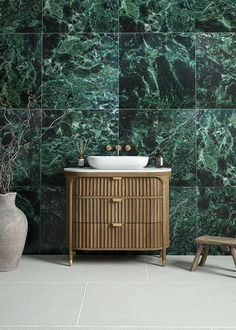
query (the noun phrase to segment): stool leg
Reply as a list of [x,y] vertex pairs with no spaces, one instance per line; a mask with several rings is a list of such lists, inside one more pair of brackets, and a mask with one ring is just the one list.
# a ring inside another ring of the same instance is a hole
[[190,269],[190,271],[195,271],[197,265],[203,248],[203,246],[204,245],[200,244],[194,259]]
[[236,249],[234,247],[230,247],[230,249],[234,262],[236,267]]
[[201,260],[199,264],[199,266],[204,266],[204,265],[206,261],[207,257],[210,247],[210,245],[205,245],[204,248],[204,252],[202,256]]

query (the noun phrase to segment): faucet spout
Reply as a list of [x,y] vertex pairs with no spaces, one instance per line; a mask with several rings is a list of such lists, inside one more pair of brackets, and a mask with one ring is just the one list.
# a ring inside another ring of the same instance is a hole
[[122,148],[120,145],[116,145],[115,150],[116,148],[117,154],[118,157],[119,155],[119,153]]

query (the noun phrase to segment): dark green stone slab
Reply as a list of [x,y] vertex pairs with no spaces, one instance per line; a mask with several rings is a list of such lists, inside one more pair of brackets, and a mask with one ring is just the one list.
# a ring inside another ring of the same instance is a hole
[[[42,181],[45,185],[62,186],[65,184],[65,180],[63,172],[63,168],[68,167],[78,167],[78,162],[79,154],[77,146],[78,141],[82,139],[88,141],[84,155],[85,159],[85,165],[88,166],[87,159],[87,155],[103,155],[107,152],[105,148],[107,144],[116,145],[118,138],[118,111],[113,112],[109,110],[103,111],[95,111],[85,110],[83,111],[75,111],[71,112],[54,124],[53,127],[46,132],[42,139]],[[48,127],[50,123],[64,113],[63,111],[45,111],[45,118],[43,122],[43,127],[44,129]]]
[[44,34],[44,41],[43,45],[44,51],[43,100],[43,109],[66,109],[70,108],[87,109],[113,109],[118,107],[118,43],[117,36],[112,34]]
[[126,110],[120,110],[119,115],[119,140],[122,145],[130,144],[132,148],[128,155],[144,155],[150,157],[148,166],[155,167],[155,157],[159,145],[163,151],[164,163],[164,167],[172,167],[172,175],[170,179],[171,186],[196,186],[196,144],[195,111],[187,110],[161,110],[157,111],[153,110],[144,111]]
[[[198,188],[198,222],[199,226],[198,231],[198,236],[203,235],[223,236],[228,237],[236,237],[236,216],[235,212],[236,198],[236,189],[232,187],[226,187],[222,188],[218,187],[214,187],[210,188]],[[210,252],[213,254],[223,254],[225,250],[223,250],[219,247],[212,247]]]
[[236,31],[236,19],[235,0],[195,0],[195,19],[196,17],[195,27],[196,31],[215,32],[225,32]]
[[27,218],[28,222],[28,230],[26,242],[23,254],[38,254],[40,245],[40,191],[38,187],[14,187],[13,191],[17,191],[16,205],[19,209],[23,211]]
[[182,255],[195,254],[196,250],[196,246],[194,241],[197,236],[197,231],[196,194],[196,188],[187,188],[181,187],[177,188],[172,186],[170,189],[170,246],[167,250],[168,254],[178,255]]
[[231,186],[236,185],[236,175],[235,171],[236,165],[236,157],[235,159],[236,149],[235,140],[236,134],[235,130],[236,124],[236,110],[199,110],[197,113],[197,138],[198,148],[197,155],[198,153],[197,164],[197,170],[198,186]]
[[0,0],[0,33],[25,33],[29,32],[31,33],[38,32],[42,31],[42,0]]
[[[8,107],[18,109],[26,108],[28,103],[28,96],[31,95],[31,103],[29,107],[33,109],[39,108],[41,101],[40,97],[41,73],[41,36],[38,34],[0,34],[0,63],[1,81],[0,88],[1,98]],[[33,99],[33,97],[38,99]]]
[[207,109],[234,109],[236,106],[236,98],[235,89],[236,91],[235,74],[236,65],[235,58],[235,45],[233,45],[233,33],[199,33],[196,37],[196,56],[197,78],[197,87],[196,85],[197,93],[197,107]]
[[156,0],[120,0],[119,12],[120,32],[191,32],[194,28],[194,0],[164,0],[160,1]]
[[129,109],[154,109],[159,108],[163,109],[172,108],[176,109],[181,108],[185,109],[194,108],[195,104],[195,39],[193,34],[187,33],[176,34],[151,33],[147,34],[121,34],[120,39],[119,51],[120,65],[120,108]]
[[43,16],[44,30],[47,32],[118,32],[118,1],[110,0],[65,0],[44,0],[44,7]]
[[[30,129],[31,131],[27,133],[21,143],[27,142],[31,142],[29,147],[25,148],[25,151],[22,147],[18,156],[12,164],[13,178],[13,186],[40,186],[40,150],[41,146],[40,139],[38,139],[40,132],[40,112],[37,110],[32,110],[31,112]],[[27,110],[21,110],[7,111],[6,116],[7,119],[5,119],[4,110],[0,110],[0,137],[4,145],[8,145],[12,139],[11,130],[15,135],[16,139],[20,138],[22,131],[23,121],[28,118],[27,114]],[[8,119],[9,123],[6,123]]]
[[51,187],[43,186],[41,189],[41,235],[40,254],[63,254],[67,253],[66,242],[66,221],[65,217],[66,203],[66,198],[65,187]]

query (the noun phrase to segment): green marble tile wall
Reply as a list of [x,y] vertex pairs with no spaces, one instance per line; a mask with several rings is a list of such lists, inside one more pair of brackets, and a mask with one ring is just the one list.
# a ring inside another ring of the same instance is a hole
[[[76,144],[80,138],[88,140],[85,157],[92,154],[104,154],[106,144],[131,144],[130,155],[150,155],[149,166],[154,166],[155,154],[159,146],[163,150],[165,166],[171,167],[173,172],[170,182],[170,241],[169,254],[191,254],[195,252],[194,238],[201,234],[236,236],[235,203],[235,188],[236,82],[235,75],[236,13],[234,0],[161,0],[64,0],[1,0],[0,5],[0,98],[0,137],[7,140],[8,132],[3,118],[2,103],[24,119],[26,109],[29,105],[33,112],[32,124],[34,137],[45,131],[42,139],[35,141],[28,153],[22,153],[16,165],[14,181],[12,189],[18,192],[17,204],[27,215],[29,222],[29,232],[24,253],[66,253],[65,242],[65,181],[62,169],[67,166],[77,166],[78,152]],[[12,118],[14,129],[19,130],[19,124]],[[50,123],[65,114],[48,130]],[[221,249],[213,249],[212,253],[222,253]],[[33,101],[29,102],[28,95],[34,95]],[[38,117],[43,112],[43,123]]]

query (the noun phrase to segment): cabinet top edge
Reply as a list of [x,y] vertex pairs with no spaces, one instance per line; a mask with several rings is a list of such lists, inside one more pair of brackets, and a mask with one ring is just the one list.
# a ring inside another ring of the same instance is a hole
[[118,176],[122,177],[170,177],[171,175],[171,169],[169,168],[163,168],[159,169],[155,168],[148,168],[140,170],[99,170],[88,168],[78,169],[80,168],[65,168],[64,171],[64,175],[67,177],[114,177]]
[[171,168],[145,168],[138,170],[126,170],[128,169],[120,170],[114,170],[116,169],[110,170],[94,169],[89,167],[86,167],[82,168],[64,168],[64,172],[83,173],[103,173],[101,174],[110,173],[156,173],[171,172]]

